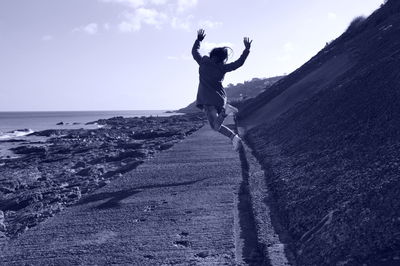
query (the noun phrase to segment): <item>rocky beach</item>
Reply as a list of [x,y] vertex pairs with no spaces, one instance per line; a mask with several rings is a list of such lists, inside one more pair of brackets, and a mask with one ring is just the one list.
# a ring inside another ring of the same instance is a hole
[[66,129],[46,130],[33,133],[26,138],[10,140],[1,140],[0,145],[13,145],[12,152],[17,156],[6,156],[0,157],[0,238],[6,239],[14,237],[61,211],[65,208],[76,203],[82,196],[99,188],[109,183],[115,178],[135,168],[156,153],[170,148],[175,144],[204,125],[205,119],[202,114],[192,114],[166,117],[146,117],[130,118],[116,117],[109,119],[102,119],[91,123],[103,126],[98,129]]

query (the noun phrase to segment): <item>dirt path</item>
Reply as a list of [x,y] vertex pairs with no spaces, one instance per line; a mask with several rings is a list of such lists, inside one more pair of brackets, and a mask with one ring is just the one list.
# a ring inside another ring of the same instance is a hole
[[258,241],[256,226],[248,189],[249,182],[242,176],[249,173],[242,169],[243,164],[227,139],[211,131],[210,127],[206,126],[169,150],[164,152],[94,193],[84,198],[77,204],[25,233],[20,237],[7,243],[0,254],[0,265],[270,265],[269,259],[265,258],[266,253],[263,246]]

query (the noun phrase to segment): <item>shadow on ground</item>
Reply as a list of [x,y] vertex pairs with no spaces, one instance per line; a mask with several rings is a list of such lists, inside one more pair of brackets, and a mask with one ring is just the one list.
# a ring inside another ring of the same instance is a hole
[[203,178],[198,180],[176,183],[158,184],[142,186],[137,187],[129,189],[112,192],[105,192],[92,195],[86,197],[79,201],[76,205],[82,205],[90,203],[104,200],[108,199],[109,200],[93,208],[100,209],[116,208],[120,207],[120,201],[139,193],[143,190],[147,189],[167,187],[173,187],[191,185],[201,182],[210,178]]
[[241,234],[240,236],[243,240],[244,243],[242,253],[243,258],[244,262],[248,265],[261,266],[270,266],[271,264],[268,257],[264,257],[265,245],[258,241],[257,230],[254,216],[253,211],[252,201],[249,189],[249,175],[250,167],[247,158],[245,150],[243,146],[241,146],[239,151],[239,155],[241,163],[242,175],[242,181],[240,185],[239,192],[239,200],[238,204],[239,216],[239,222],[241,230]]

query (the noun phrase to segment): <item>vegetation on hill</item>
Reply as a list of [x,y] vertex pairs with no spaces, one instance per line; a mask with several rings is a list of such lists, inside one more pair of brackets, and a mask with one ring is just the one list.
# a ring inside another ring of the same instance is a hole
[[[246,138],[265,170],[267,183],[276,199],[280,212],[281,221],[292,237],[298,265],[400,265],[400,116],[400,0],[390,0],[369,17],[353,21],[346,32],[331,43],[303,66],[256,97],[245,102],[241,109],[241,123],[249,121],[267,106],[313,74],[315,82],[307,86],[322,86],[316,93],[292,106],[277,118],[266,123],[262,121],[249,131]],[[349,60],[343,73],[332,68],[332,79],[327,82],[318,82],[318,70],[331,59],[345,57]]]

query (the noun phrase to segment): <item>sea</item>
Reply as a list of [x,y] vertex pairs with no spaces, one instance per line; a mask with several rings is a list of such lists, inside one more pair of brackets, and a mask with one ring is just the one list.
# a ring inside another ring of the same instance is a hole
[[0,112],[0,140],[5,140],[23,137],[34,132],[49,129],[72,129],[81,128],[92,129],[100,127],[98,124],[86,125],[86,123],[95,121],[101,119],[105,119],[120,116],[124,117],[161,116],[169,116],[178,114],[176,113],[167,113],[166,110],[135,110],[131,111],[76,111],[30,112]]

